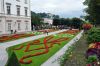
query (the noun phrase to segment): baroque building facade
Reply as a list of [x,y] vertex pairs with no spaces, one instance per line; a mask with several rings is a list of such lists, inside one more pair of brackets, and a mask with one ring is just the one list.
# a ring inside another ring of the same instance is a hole
[[31,31],[31,15],[30,4],[30,0],[0,0],[0,34],[8,34],[12,32],[10,31],[17,32],[24,32]]

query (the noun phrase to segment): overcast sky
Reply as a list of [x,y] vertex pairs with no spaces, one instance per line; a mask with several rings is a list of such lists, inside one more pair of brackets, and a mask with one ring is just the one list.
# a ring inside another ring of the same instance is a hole
[[37,13],[43,12],[55,14],[60,15],[60,17],[66,17],[64,18],[69,17],[78,17],[83,14],[83,10],[84,8],[83,4],[84,0],[31,0],[31,10]]

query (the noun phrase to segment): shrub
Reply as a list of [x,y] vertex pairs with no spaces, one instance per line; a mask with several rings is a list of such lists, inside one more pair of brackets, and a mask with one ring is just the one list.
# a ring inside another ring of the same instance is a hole
[[17,58],[15,53],[13,51],[10,58],[9,58],[6,66],[21,66]]
[[88,42],[88,43],[99,42],[100,42],[100,29],[96,28],[91,28],[93,29],[89,30],[87,38]]
[[96,61],[97,61],[97,56],[95,55],[91,56],[90,55],[87,61],[87,63],[92,63]]

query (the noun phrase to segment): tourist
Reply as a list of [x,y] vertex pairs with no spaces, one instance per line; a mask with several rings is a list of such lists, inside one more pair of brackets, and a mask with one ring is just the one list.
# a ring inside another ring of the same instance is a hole
[[48,36],[48,30],[45,30],[45,32]]
[[11,34],[13,34],[13,30],[11,30]]

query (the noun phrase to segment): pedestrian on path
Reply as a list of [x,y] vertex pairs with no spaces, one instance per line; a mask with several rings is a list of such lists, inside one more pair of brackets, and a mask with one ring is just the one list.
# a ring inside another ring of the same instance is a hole
[[48,36],[48,30],[45,30],[45,32]]

